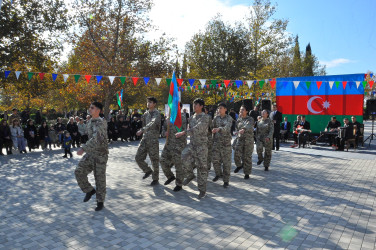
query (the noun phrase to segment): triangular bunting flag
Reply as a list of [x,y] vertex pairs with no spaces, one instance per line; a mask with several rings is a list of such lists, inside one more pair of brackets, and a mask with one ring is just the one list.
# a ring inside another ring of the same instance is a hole
[[249,88],[250,89],[251,89],[253,82],[254,81],[248,80],[246,81]]
[[362,81],[363,88],[365,89],[367,84],[367,82],[366,81]]
[[112,86],[114,80],[116,76],[108,76],[109,79]]
[[56,81],[58,74],[52,73],[52,78],[54,82]]
[[17,80],[18,80],[20,75],[22,71],[17,71],[15,72],[16,76]]
[[183,79],[177,79],[177,82],[179,86],[181,86],[183,82]]
[[236,80],[235,82],[238,89],[242,84],[243,82],[241,80]]
[[195,81],[195,79],[190,79],[188,80],[191,87],[192,87]]
[[264,80],[260,80],[262,81],[259,81],[260,87],[262,89],[264,85],[265,81]]
[[146,85],[147,85],[150,79],[150,77],[144,77],[144,81]]
[[39,73],[40,80],[43,80],[44,78],[45,73]]
[[343,89],[345,89],[347,84],[347,81],[342,81],[343,87]]
[[206,82],[206,79],[199,79],[200,82],[202,87],[204,87]]
[[358,90],[360,83],[360,81],[356,81],[356,86]]
[[332,90],[333,84],[334,86],[334,81],[329,81],[330,90],[331,88]]
[[355,84],[355,82],[348,82],[349,88],[351,89]]
[[276,84],[276,81],[274,77],[270,82],[271,87],[273,90]]
[[335,81],[336,86],[338,89],[340,82],[339,81]]
[[155,78],[157,85],[158,86],[159,86],[162,79],[163,78]]
[[89,83],[92,76],[93,75],[85,75],[85,80],[86,78],[87,83]]
[[369,81],[369,85],[371,90],[372,90],[374,83],[374,81]]
[[69,76],[68,74],[63,74],[64,83],[66,83],[67,80]]
[[316,83],[319,90],[322,84],[322,81],[317,81]]
[[126,77],[124,76],[120,76],[122,77],[119,77],[122,85],[124,85],[125,81],[126,81]]
[[75,81],[77,83],[81,75],[74,75]]
[[300,81],[293,81],[293,83],[296,90],[299,85]]
[[170,84],[172,80],[172,78],[166,78],[166,82],[168,87],[170,87]]
[[[3,73],[5,73],[5,78],[6,80],[9,75],[11,71],[7,71],[7,70]],[[0,7],[1,7],[1,6],[0,5]]]
[[211,84],[214,85],[216,85],[218,80],[211,80]]
[[29,72],[27,73],[28,75],[28,80],[31,80],[34,74],[33,72]]
[[225,83],[226,89],[228,87],[231,80],[224,80],[224,85]]
[[310,81],[306,81],[307,90],[308,88],[309,90],[311,83]]
[[97,83],[98,83],[102,80],[103,76],[96,76]]
[[132,77],[132,80],[135,87],[137,83],[137,82],[139,78],[140,77]]

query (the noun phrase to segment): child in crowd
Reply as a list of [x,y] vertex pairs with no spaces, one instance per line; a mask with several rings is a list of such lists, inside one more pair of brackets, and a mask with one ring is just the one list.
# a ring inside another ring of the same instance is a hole
[[70,154],[70,158],[72,158],[73,155],[72,154],[70,148],[71,150],[72,143],[72,139],[69,132],[67,131],[65,131],[65,133],[63,141],[63,146],[65,154],[63,157],[63,158],[67,158],[67,154],[69,153]]

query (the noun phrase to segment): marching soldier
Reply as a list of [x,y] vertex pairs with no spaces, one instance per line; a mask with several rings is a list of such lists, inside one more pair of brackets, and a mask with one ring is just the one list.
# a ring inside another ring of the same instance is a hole
[[[269,170],[270,163],[272,155],[272,142],[273,138],[274,126],[273,122],[270,120],[269,115],[267,110],[263,110],[261,119],[257,122],[256,135],[257,140],[256,145],[257,152],[258,156],[258,160],[257,165],[260,165],[263,161],[264,163],[265,172]],[[264,150],[264,154],[263,156],[263,152]]]
[[[213,127],[212,132],[214,136],[213,143],[213,154],[212,161],[216,176],[213,180],[215,183],[218,179],[223,177],[224,184],[223,185],[226,189],[229,185],[229,181],[231,168],[231,158],[232,154],[231,141],[232,138],[231,133],[231,129],[233,121],[232,117],[226,114],[227,110],[226,104],[220,102],[218,109],[219,115],[214,118],[213,123]],[[221,166],[223,163],[223,172]]]
[[183,185],[188,185],[195,177],[193,170],[193,166],[197,167],[197,175],[198,188],[200,192],[198,196],[199,199],[205,197],[206,193],[206,186],[208,173],[207,164],[208,149],[207,145],[208,139],[207,134],[209,123],[209,116],[204,113],[203,110],[205,104],[203,99],[194,99],[193,106],[195,113],[189,120],[189,130],[177,133],[175,137],[179,138],[185,134],[190,136],[190,142],[183,151],[181,156],[186,177],[185,182],[184,180]]
[[[147,105],[148,111],[141,117],[142,123],[142,128],[135,134],[140,137],[142,133],[143,136],[136,154],[135,160],[144,173],[143,179],[148,178],[152,173],[152,180],[151,185],[159,185],[159,138],[161,122],[161,117],[160,112],[156,109],[157,101],[155,97],[147,97]],[[148,153],[152,164],[153,170],[151,169],[145,161]]]
[[[106,163],[107,165],[109,150],[108,152],[107,122],[99,116],[103,108],[102,104],[98,102],[93,102],[90,107],[89,112],[92,117],[87,124],[88,140],[77,152],[78,155],[82,155],[85,151],[86,153],[80,161],[75,171],[75,176],[78,184],[81,189],[86,194],[83,201],[86,202],[90,200],[91,196],[96,193],[97,205],[94,211],[100,211],[104,206],[104,202],[106,194]],[[96,184],[96,189],[89,183],[87,175],[93,171]]]
[[207,107],[205,107],[205,114],[207,114],[209,118],[209,124],[207,136],[208,138],[208,144],[207,142],[208,148],[208,153],[207,162],[208,170],[212,169],[211,168],[212,162],[213,139],[212,128],[213,128],[212,121],[212,117],[210,113],[209,112],[209,108]]
[[246,106],[242,105],[240,109],[238,121],[237,119],[236,123],[237,139],[235,140],[234,151],[235,149],[234,155],[234,159],[236,167],[234,171],[236,173],[244,167],[244,175],[245,173],[244,179],[249,179],[249,175],[251,174],[252,168],[252,156],[254,148],[254,122],[253,118],[247,115],[247,111]]
[[[186,134],[177,139],[174,135],[178,132],[177,127],[171,124],[167,116],[163,127],[166,132],[165,135],[167,139],[164,147],[162,152],[160,161],[162,169],[165,175],[168,179],[164,184],[165,186],[169,184],[176,179],[175,184],[176,182],[176,186],[174,189],[175,192],[182,190],[182,184],[184,177],[184,172],[182,166],[181,154],[187,143],[187,138]],[[182,114],[182,124],[181,131],[186,131],[187,122],[186,120],[186,116]],[[171,166],[175,165],[176,173],[176,178],[171,170]],[[167,123],[170,123],[168,131],[167,131]]]

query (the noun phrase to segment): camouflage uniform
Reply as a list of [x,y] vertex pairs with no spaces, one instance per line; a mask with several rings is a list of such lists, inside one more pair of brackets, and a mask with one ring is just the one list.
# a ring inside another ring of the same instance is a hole
[[[263,160],[264,162],[264,167],[267,168],[269,167],[272,155],[272,144],[274,128],[274,124],[273,121],[268,118],[266,119],[262,118],[261,120],[257,122],[256,136],[257,140],[256,147],[259,161]],[[265,138],[269,138],[269,142],[266,142]],[[264,148],[265,148],[265,152],[263,157],[263,155]]]
[[[221,128],[218,132],[214,134],[213,147],[213,165],[215,172],[216,176],[223,176],[223,182],[229,182],[231,167],[231,158],[232,154],[231,141],[232,138],[231,133],[231,129],[233,121],[232,117],[228,115],[222,117],[218,115],[214,118],[213,123],[213,128]],[[221,166],[223,163],[223,173]]]
[[108,150],[107,123],[104,119],[100,118],[91,118],[87,125],[87,130],[89,139],[86,143],[82,145],[82,148],[86,153],[80,161],[75,171],[76,180],[79,186],[84,193],[87,193],[93,190],[93,186],[89,183],[87,175],[93,171],[94,171],[94,174],[96,186],[96,196],[97,202],[104,202],[106,194],[106,166],[108,158],[109,151]]
[[188,178],[194,177],[193,168],[195,165],[197,168],[197,175],[198,189],[201,191],[206,192],[206,185],[208,173],[207,164],[208,149],[207,145],[208,141],[208,137],[207,135],[209,123],[209,116],[204,113],[194,114],[189,120],[189,130],[187,130],[187,135],[191,136],[190,142],[183,151],[181,156],[183,164],[183,168],[186,176]]
[[[160,161],[162,169],[167,179],[174,177],[174,175],[171,170],[171,166],[175,165],[176,173],[176,186],[182,186],[184,176],[184,172],[182,167],[181,154],[187,143],[187,136],[185,135],[179,138],[176,138],[175,135],[178,131],[175,125],[170,124],[168,138],[162,152]],[[185,115],[182,115],[182,125],[181,132],[186,130],[187,122],[186,124],[186,119]],[[167,118],[163,126],[165,131],[167,130],[167,123],[170,121]]]
[[160,132],[161,122],[161,116],[159,110],[154,110],[152,111],[147,111],[141,118],[142,122],[142,126],[143,136],[136,154],[135,159],[138,165],[142,170],[145,173],[151,172],[151,169],[145,161],[148,153],[153,167],[153,172],[152,176],[153,180],[159,180],[159,140],[158,142]]
[[[238,132],[237,138],[234,147],[234,159],[236,167],[242,167],[243,165],[243,170],[245,175],[250,175],[252,170],[252,156],[254,148],[254,121],[252,117],[247,116],[243,118],[239,116],[238,120],[236,122],[236,129]],[[240,135],[239,131],[244,129],[244,133]]]
[[212,131],[213,127],[212,120],[211,116],[208,113],[207,115],[209,119],[209,126],[207,135],[208,139],[208,144],[207,142],[208,148],[208,153],[207,162],[208,170],[212,169],[211,168],[212,162],[213,139],[213,136]]

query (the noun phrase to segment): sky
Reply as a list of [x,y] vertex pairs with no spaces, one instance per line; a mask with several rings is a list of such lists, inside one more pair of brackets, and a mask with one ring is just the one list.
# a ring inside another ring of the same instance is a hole
[[[290,20],[287,30],[293,36],[299,35],[300,50],[305,50],[306,45],[310,43],[313,52],[321,63],[326,66],[327,75],[365,73],[369,70],[375,72],[376,68],[376,0],[281,0],[277,1],[273,0],[272,3],[277,3],[277,10],[273,18]],[[154,6],[149,14],[154,26],[160,27],[158,31],[153,31],[148,34],[151,38],[160,36],[163,31],[168,35],[176,38],[176,43],[182,52],[186,42],[197,32],[204,29],[207,22],[220,12],[223,20],[232,23],[236,21],[243,21],[249,12],[249,7],[253,1],[247,0],[154,0]]]

